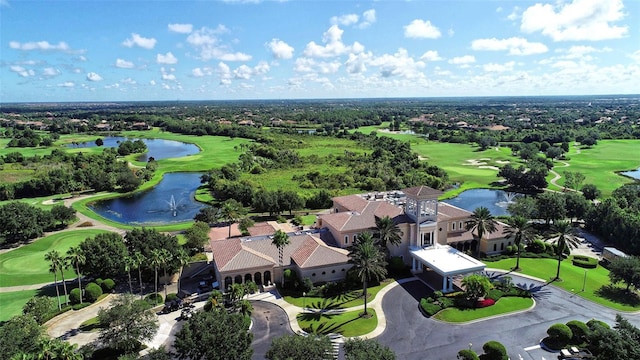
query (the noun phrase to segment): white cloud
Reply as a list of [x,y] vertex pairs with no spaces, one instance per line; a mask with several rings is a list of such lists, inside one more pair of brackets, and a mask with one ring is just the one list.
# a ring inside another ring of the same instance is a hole
[[283,41],[275,38],[265,45],[271,50],[273,56],[278,59],[289,59],[293,57],[294,48]]
[[48,68],[44,68],[43,71],[42,75],[45,77],[49,78],[54,77],[60,75],[61,72],[57,69],[50,67],[46,67]]
[[197,77],[203,77],[207,75],[209,75],[206,71],[198,67],[199,68],[196,68],[192,69],[192,76]]
[[12,65],[11,67],[10,65],[10,71],[14,72],[23,77],[28,77],[33,76],[35,75],[35,71],[31,69],[27,69],[21,66],[16,65]]
[[177,79],[175,75],[175,74],[172,73],[176,71],[175,70],[174,68],[166,69],[165,67],[161,67],[162,80],[169,81],[176,81]]
[[400,48],[395,54],[385,54],[379,57],[372,59],[370,63],[371,65],[379,67],[381,77],[387,77],[398,76],[411,79],[415,78],[424,77],[424,75],[420,70],[425,67],[425,63],[422,61],[416,61],[408,55],[407,49]]
[[134,66],[135,66],[133,62],[128,61],[118,58],[116,61],[115,66],[118,68],[122,68],[127,69],[134,68]]
[[508,20],[513,21],[517,20],[519,17],[520,8],[517,6],[515,6],[512,11],[507,17]]
[[38,50],[39,51],[70,51],[71,49],[66,42],[60,42],[57,44],[52,44],[47,41],[42,41],[21,43],[16,41],[10,41],[9,45],[11,49],[26,51]]
[[362,16],[363,20],[358,26],[360,28],[365,28],[369,26],[377,21],[376,15],[376,11],[375,9],[371,9],[365,11]]
[[512,37],[507,39],[498,39],[494,38],[486,39],[479,39],[473,40],[471,46],[473,50],[500,51],[509,50],[508,55],[528,55],[539,54],[547,52],[548,50],[547,46],[541,43],[533,42],[533,43],[523,38],[516,37]]
[[188,34],[192,32],[193,30],[193,25],[191,24],[168,24],[168,30],[171,32],[184,34]]
[[120,81],[124,84],[131,85],[135,85],[138,83],[135,80],[129,77],[122,80]]
[[90,81],[94,82],[103,80],[103,78],[98,74],[94,72],[89,72],[88,74],[87,72],[86,78],[89,82]]
[[636,62],[640,63],[640,50],[638,50],[628,56]]
[[623,19],[625,15],[623,9],[624,5],[621,0],[574,0],[570,3],[544,4],[538,3],[526,9],[522,15],[521,30],[527,33],[540,32],[544,35],[551,37],[554,41],[577,41],[584,40],[595,41],[622,38],[628,34],[628,26],[618,26],[611,24]]
[[463,55],[465,56],[455,57],[447,61],[451,64],[458,65],[467,65],[473,63],[477,62],[476,61],[475,57],[472,55]]
[[426,51],[420,58],[420,60],[431,61],[440,61],[444,59],[438,54],[438,51],[434,50],[428,50],[430,51]]
[[169,64],[169,65],[178,63],[178,59],[170,52],[165,53],[167,54],[157,54],[156,61],[159,64]]
[[217,59],[225,61],[247,61],[252,59],[252,56],[241,52],[232,52],[227,45],[223,44],[219,37],[219,35],[230,32],[224,25],[218,25],[218,27],[214,29],[204,27],[191,33],[187,38],[187,43],[194,47],[199,53],[199,60],[208,61],[212,59]]
[[304,51],[304,55],[308,57],[333,57],[352,52],[353,53],[358,53],[364,51],[364,46],[357,42],[350,46],[345,45],[342,41],[341,38],[344,31],[340,29],[337,25],[332,25],[323,35],[323,41],[326,45],[319,45],[312,41],[308,43]]
[[483,70],[486,72],[505,72],[512,71],[514,68],[515,64],[514,60],[503,64],[491,63],[483,65]]
[[338,25],[349,26],[355,24],[359,21],[359,16],[356,14],[345,14],[347,15],[335,16],[330,19],[331,24]]
[[221,62],[218,64],[217,71],[218,75],[219,73],[220,80],[220,84],[223,85],[229,85],[231,84],[232,74],[230,68],[226,63]]
[[156,45],[156,39],[143,37],[135,33],[131,33],[131,38],[125,40],[121,44],[129,48],[136,46],[149,50],[154,48]]
[[362,52],[357,54],[350,53],[348,59],[345,63],[345,67],[347,72],[351,74],[357,74],[366,72],[367,68],[367,63],[369,63],[372,58],[372,52]]
[[56,86],[62,87],[65,87],[70,88],[75,86],[75,83],[70,81],[66,81],[68,82],[61,83]]
[[155,86],[157,84],[155,80],[150,80],[149,83],[151,86]]
[[404,36],[410,38],[426,38],[435,39],[440,37],[441,33],[439,29],[433,25],[431,23],[429,20],[425,21],[420,19],[415,19],[408,25],[404,26]]
[[238,52],[234,52],[236,53],[225,53],[218,56],[217,58],[224,61],[248,61],[252,59],[252,56],[244,53]]

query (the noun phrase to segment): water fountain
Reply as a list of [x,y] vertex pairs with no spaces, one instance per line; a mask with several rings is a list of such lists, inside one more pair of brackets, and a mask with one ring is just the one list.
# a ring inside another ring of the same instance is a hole
[[496,205],[503,208],[507,208],[509,204],[515,203],[514,202],[515,197],[516,199],[517,193],[511,192],[503,192],[502,194],[504,199],[505,200],[496,202]]
[[176,214],[177,216],[177,204],[173,195],[172,194],[169,203],[168,201],[169,208],[175,218]]

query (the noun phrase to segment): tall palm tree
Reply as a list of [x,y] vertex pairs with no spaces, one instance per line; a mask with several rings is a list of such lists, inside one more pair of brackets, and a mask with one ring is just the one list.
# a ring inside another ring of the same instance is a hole
[[397,246],[401,245],[403,233],[393,219],[388,216],[384,216],[383,218],[375,217],[376,229],[376,238],[381,248],[387,253],[389,252],[387,246],[390,244]]
[[[277,247],[279,255],[279,268],[283,269],[283,250],[285,246],[290,244],[289,236],[285,232],[281,230],[277,230],[273,236],[272,243],[274,245]],[[281,286],[284,286],[284,269],[282,271],[281,282]]]
[[60,269],[61,264],[62,260],[60,254],[57,250],[51,250],[45,254],[44,259],[50,262],[49,272],[54,273],[54,280],[56,291],[56,295],[58,305],[58,309],[61,310],[61,305],[59,295],[59,291],[57,278],[57,274]]
[[189,255],[184,249],[185,248],[179,248],[176,255],[176,259],[179,261],[180,265],[180,270],[178,280],[177,292],[179,293],[180,292],[181,284],[181,279],[183,271],[185,265],[189,264],[191,259]]
[[574,229],[569,221],[555,221],[552,227],[554,234],[557,238],[553,241],[556,246],[555,252],[558,259],[557,272],[554,280],[560,280],[560,267],[564,256],[564,252],[577,247],[580,241],[575,237],[574,233]]
[[162,263],[162,259],[163,255],[159,249],[153,249],[151,252],[150,260],[150,264],[154,269],[154,275],[155,273],[154,282],[154,293],[157,294],[158,280],[158,268]]
[[139,278],[140,294],[141,300],[143,297],[143,291],[142,274],[141,276],[142,270],[142,264],[144,264],[146,260],[145,256],[140,252],[136,251],[133,255],[132,259],[134,264],[134,269],[135,267],[138,271]]
[[172,254],[166,249],[162,248],[160,251],[161,256],[160,259],[163,269],[164,277],[164,290],[165,300],[167,296],[167,267],[172,260],[173,258]]
[[509,218],[507,221],[508,226],[504,229],[503,233],[507,239],[513,239],[514,244],[516,247],[517,262],[513,270],[518,270],[521,252],[520,250],[521,244],[526,244],[532,239],[533,235],[531,224],[530,225],[529,220],[522,216],[517,215]]
[[221,217],[229,221],[229,233],[228,237],[231,237],[231,227],[233,223],[239,219],[245,214],[245,210],[241,203],[240,203],[234,199],[229,199],[223,203],[220,209],[220,213]]
[[124,261],[125,271],[127,272],[130,289],[130,293],[133,294],[131,271],[134,268],[135,264],[135,260],[130,256],[125,256]]
[[379,279],[387,274],[386,263],[384,254],[375,243],[370,233],[363,233],[358,236],[358,240],[351,248],[349,255],[349,262],[352,263],[357,275],[363,281],[364,311],[363,316],[368,316],[367,307],[367,284],[369,279]]
[[82,296],[82,285],[81,281],[82,277],[80,270],[80,266],[84,264],[86,260],[85,254],[80,246],[76,246],[68,249],[66,256],[67,261],[74,265],[78,278],[78,288],[80,291],[80,303],[84,302],[83,301]]
[[487,207],[480,207],[475,209],[471,216],[470,220],[466,221],[466,230],[476,231],[478,236],[477,253],[479,257],[480,249],[480,245],[483,237],[485,233],[492,233],[496,231],[497,222]]

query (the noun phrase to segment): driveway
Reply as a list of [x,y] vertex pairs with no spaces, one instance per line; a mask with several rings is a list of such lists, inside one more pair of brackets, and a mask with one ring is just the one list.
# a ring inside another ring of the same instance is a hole
[[254,308],[252,316],[253,324],[251,331],[254,336],[252,347],[254,351],[252,359],[259,360],[265,359],[265,355],[269,348],[273,339],[285,335],[293,334],[289,322],[289,318],[282,308],[274,304],[263,301],[251,301]]
[[[422,316],[418,309],[419,298],[431,293],[430,289],[417,280],[393,288],[384,298],[382,304],[387,320],[387,329],[376,339],[381,343],[391,348],[396,354],[398,359],[414,359],[447,360],[454,359],[459,350],[471,347],[478,354],[482,354],[482,345],[491,340],[499,341],[507,348],[510,358],[516,360],[522,359],[529,360],[553,359],[558,355],[539,349],[539,341],[546,336],[546,330],[555,323],[565,323],[571,320],[587,321],[596,318],[611,324],[615,322],[616,311],[604,307],[583,299],[563,290],[539,282],[515,275],[510,275],[516,284],[532,289],[536,305],[533,309],[521,313],[460,325],[447,324]],[[636,326],[640,326],[640,315],[627,313],[622,315]]]

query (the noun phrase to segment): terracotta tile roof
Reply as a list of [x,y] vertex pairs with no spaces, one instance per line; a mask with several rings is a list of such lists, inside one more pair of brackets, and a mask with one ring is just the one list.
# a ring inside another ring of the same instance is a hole
[[345,263],[349,260],[347,250],[331,247],[327,245],[319,239],[311,236],[308,236],[303,243],[292,255],[292,260],[301,268],[308,268]]
[[468,217],[472,215],[472,213],[468,211],[449,204],[442,202],[438,202],[438,221],[446,221],[454,219],[463,219]]
[[[447,242],[450,243],[455,243],[455,242],[472,240],[475,238],[476,230],[473,231],[449,232],[447,236]],[[507,225],[501,222],[497,222],[496,231],[492,233],[484,233],[483,238],[487,240],[492,240],[501,239],[505,237],[503,233],[505,228]]]
[[268,222],[259,222],[261,223],[256,223],[252,226],[247,229],[250,235],[253,236],[259,236],[270,235],[274,233],[275,233],[276,229],[274,229],[272,225]]
[[367,205],[368,201],[358,195],[347,195],[349,196],[334,197],[333,200],[334,204],[337,204],[346,208],[352,211],[362,212]]
[[388,216],[392,219],[403,214],[403,210],[399,207],[391,204],[385,201],[368,201],[363,199],[365,204],[361,211],[356,211],[352,209],[348,211],[323,215],[320,216],[324,224],[328,224],[336,229],[340,231],[354,231],[370,229],[376,227],[375,222],[375,217],[383,217]]
[[405,194],[414,198],[421,199],[431,199],[436,198],[442,195],[443,193],[442,191],[425,186],[420,186],[416,187],[408,188],[402,190]]

